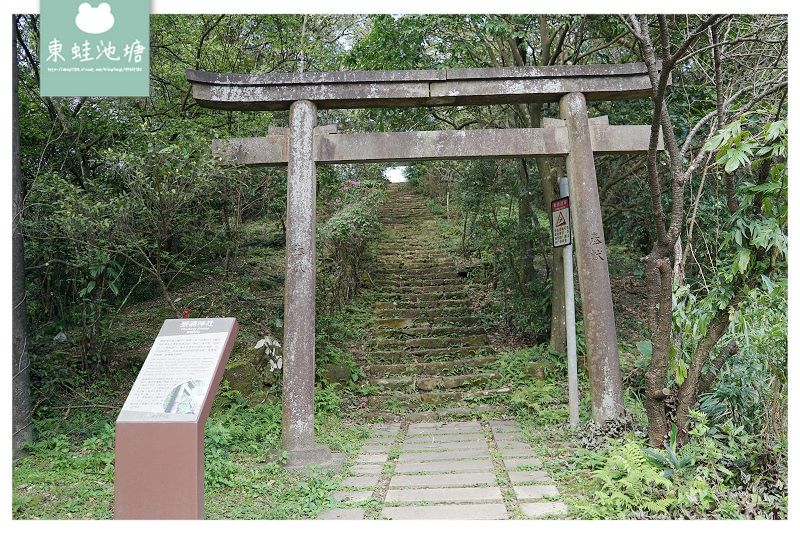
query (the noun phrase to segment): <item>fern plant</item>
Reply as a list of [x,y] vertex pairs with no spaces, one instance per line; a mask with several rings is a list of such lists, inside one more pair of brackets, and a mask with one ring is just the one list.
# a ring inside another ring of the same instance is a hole
[[559,390],[556,385],[536,380],[534,380],[526,385],[521,387],[514,392],[511,399],[512,406],[517,409],[526,409],[535,412],[543,410],[551,403],[558,401]]
[[602,468],[592,475],[600,482],[600,488],[594,494],[594,503],[584,510],[594,517],[622,519],[637,511],[644,511],[650,515],[668,513],[676,501],[669,493],[673,486],[672,482],[662,475],[662,471],[650,463],[646,455],[634,439],[629,437],[626,441],[608,448],[606,461]]

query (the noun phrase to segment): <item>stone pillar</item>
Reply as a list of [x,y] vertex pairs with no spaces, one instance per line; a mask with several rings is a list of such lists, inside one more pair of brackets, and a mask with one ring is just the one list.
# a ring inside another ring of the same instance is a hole
[[622,383],[612,298],[600,206],[585,97],[582,93],[568,93],[560,99],[560,115],[566,121],[569,137],[570,152],[566,159],[579,279],[589,371],[593,422],[600,423],[623,414]]
[[316,224],[316,164],[313,157],[313,139],[316,122],[316,105],[309,101],[296,101],[290,106],[287,200],[286,245],[287,266],[286,270],[283,363],[282,446],[288,455],[287,468],[328,463],[331,459],[330,449],[314,443],[315,323],[316,251],[315,246]]

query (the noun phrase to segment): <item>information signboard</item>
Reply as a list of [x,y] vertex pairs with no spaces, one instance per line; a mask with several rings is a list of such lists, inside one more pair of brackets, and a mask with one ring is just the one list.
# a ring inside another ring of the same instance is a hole
[[551,202],[551,211],[553,247],[561,247],[571,245],[571,232],[569,202],[569,197],[565,197]]
[[116,519],[203,519],[204,493],[204,427],[238,331],[236,318],[166,319],[117,418],[115,445],[115,490],[114,515]]
[[165,321],[147,357],[123,406],[121,414],[123,419],[146,418],[194,419],[198,416],[221,359],[235,319],[231,318],[204,318],[200,319],[173,319]]

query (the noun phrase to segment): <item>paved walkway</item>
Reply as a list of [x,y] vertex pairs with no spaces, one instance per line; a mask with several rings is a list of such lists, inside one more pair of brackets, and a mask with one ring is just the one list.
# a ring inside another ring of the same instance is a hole
[[486,424],[471,422],[412,423],[403,428],[400,423],[372,425],[374,437],[366,440],[363,450],[349,470],[350,475],[343,479],[341,489],[334,494],[341,508],[325,510],[317,517],[321,519],[454,519],[488,519],[492,520],[555,517],[567,514],[566,504],[558,500],[559,494],[531,447],[523,441],[516,421],[490,421]]

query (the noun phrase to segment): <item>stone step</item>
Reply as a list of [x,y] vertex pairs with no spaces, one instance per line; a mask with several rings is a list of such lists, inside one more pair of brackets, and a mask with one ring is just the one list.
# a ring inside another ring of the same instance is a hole
[[397,220],[403,220],[414,217],[432,221],[436,218],[428,209],[412,209],[414,210],[390,211],[378,214],[378,219]]
[[[462,298],[466,297],[466,291],[461,283],[450,283],[446,285],[421,285],[398,287],[394,285],[376,285],[373,289],[374,294],[384,302],[393,301],[396,299],[395,295],[402,295],[405,297],[399,299],[409,299],[424,294],[431,295],[432,299],[444,300],[453,298],[446,298],[447,295],[451,293],[456,297]],[[434,294],[438,298],[433,298]]]
[[414,285],[411,282],[422,280],[445,280],[451,283],[441,283],[445,285],[451,285],[454,280],[460,285],[465,282],[455,274],[451,272],[437,272],[432,270],[432,271],[419,274],[394,274],[390,275],[386,274],[380,276],[381,285],[385,285],[388,283],[404,283],[407,285]]
[[462,317],[468,315],[472,309],[465,305],[451,307],[432,307],[428,308],[412,307],[404,307],[394,306],[390,308],[378,309],[377,307],[373,312],[373,317],[380,319],[396,319],[400,318],[421,319],[428,319],[450,317]]
[[426,488],[443,487],[454,487],[479,485],[497,486],[497,481],[494,473],[488,472],[473,472],[469,473],[442,474],[420,475],[398,475],[392,476],[389,487],[391,488],[412,487]]
[[396,272],[390,273],[385,271],[380,273],[380,280],[385,281],[400,282],[421,279],[434,279],[461,280],[455,268],[427,267],[429,268],[415,269],[415,272],[408,272],[401,269]]
[[441,264],[440,262],[433,260],[423,260],[398,259],[394,260],[388,260],[382,261],[383,264],[388,265],[407,268],[422,268],[434,266]]
[[424,222],[436,220],[430,212],[426,213],[420,212],[413,212],[415,213],[403,214],[399,214],[379,215],[378,220],[383,226],[391,225],[395,225],[401,228],[408,227],[410,222],[411,223],[419,221]]
[[414,327],[429,328],[436,325],[449,324],[456,326],[471,326],[478,323],[478,318],[471,316],[461,316],[457,317],[438,317],[430,319],[427,321],[422,320],[416,321],[412,318],[387,318],[377,319],[373,321],[373,325],[376,331],[388,330]]
[[395,249],[379,249],[379,255],[382,259],[403,258],[409,258],[418,260],[429,259],[445,262],[451,260],[452,256],[444,250],[431,249],[430,247],[423,247],[412,249],[402,246]]
[[[463,287],[456,285],[450,286],[422,286],[402,288],[390,287],[375,287],[372,292],[378,301],[375,303],[393,304],[403,302],[409,305],[418,302],[453,301],[467,301],[467,293]],[[383,305],[382,308],[388,308],[388,305]]]
[[388,277],[401,275],[410,277],[417,276],[427,276],[433,273],[439,272],[447,274],[453,273],[452,274],[457,275],[459,269],[452,265],[444,265],[440,266],[433,266],[418,268],[409,268],[382,266],[378,271],[379,275]]
[[[406,195],[393,198],[393,201],[398,203],[388,204],[384,204],[381,208],[381,213],[392,212],[399,212],[401,213],[413,210],[424,210],[429,213],[429,211],[426,204],[420,200],[419,196],[413,195]],[[399,201],[405,201],[402,203]]]
[[389,350],[372,352],[367,355],[369,363],[378,362],[375,364],[416,364],[424,362],[429,362],[433,359],[443,362],[454,360],[475,355],[481,353],[493,353],[493,348],[489,345],[479,345],[475,346],[454,347],[438,348],[410,348],[403,350]]
[[430,211],[416,210],[416,211],[405,213],[396,213],[378,214],[378,220],[382,223],[389,223],[402,224],[403,229],[409,227],[408,221],[433,221],[435,218]]
[[371,408],[380,409],[417,408],[425,405],[438,406],[450,401],[458,401],[468,399],[483,399],[494,398],[510,394],[510,388],[504,387],[505,388],[482,390],[458,391],[426,392],[407,394],[375,395],[370,396],[368,400],[368,404]]
[[433,248],[429,246],[421,246],[418,248],[412,248],[401,245],[394,249],[378,249],[380,258],[384,259],[401,258],[408,258],[420,260],[428,258],[444,262],[451,260],[452,256],[446,251],[441,249]]
[[423,362],[410,362],[407,364],[371,364],[367,369],[368,375],[375,377],[384,377],[410,375],[420,375],[435,376],[444,373],[453,371],[458,368],[467,367],[478,369],[482,368],[496,361],[496,357],[492,355],[478,357],[461,359],[454,359],[445,361]]
[[436,489],[432,488],[399,490],[391,489],[386,492],[385,502],[414,503],[467,503],[471,504],[480,503],[494,503],[498,505],[502,505],[502,496],[499,487],[460,487],[452,488]]
[[[458,278],[447,278],[430,276],[426,278],[408,279],[402,280],[398,279],[394,280],[375,280],[375,284],[373,290],[380,298],[385,300],[392,297],[386,294],[412,295],[438,293],[439,294],[450,292],[465,293],[465,287],[462,280]],[[426,281],[426,283],[420,283],[420,281]]]
[[381,338],[394,338],[428,336],[450,336],[454,335],[467,336],[476,335],[485,333],[484,327],[478,326],[438,326],[426,325],[426,326],[386,329],[375,328],[374,331],[375,336]]
[[378,288],[374,291],[381,300],[394,302],[399,301],[421,301],[463,299],[467,296],[464,288],[453,285],[450,289],[448,286],[415,287],[399,292],[395,292],[395,288],[392,287]]
[[369,343],[369,347],[374,348],[387,348],[400,349],[419,348],[428,349],[454,347],[477,346],[487,345],[489,341],[487,334],[483,333],[466,336],[434,337],[422,337],[407,339],[378,338]]
[[[445,504],[418,506],[414,505],[410,506],[384,507],[380,515],[380,519],[401,520],[502,520],[509,518],[504,503],[459,503],[457,504]],[[350,509],[342,509],[343,513],[353,511]],[[356,510],[362,513],[364,510]],[[358,516],[355,512],[352,516]]]
[[396,213],[400,214],[419,211],[429,213],[430,215],[430,211],[425,203],[421,201],[419,197],[410,195],[408,196],[395,198],[394,201],[399,202],[392,204],[385,204],[380,208],[380,213],[384,214],[391,213]]
[[[428,259],[413,259],[391,258],[389,259],[382,259],[381,262],[384,265],[389,265],[403,269],[414,269],[435,268],[439,265],[445,264],[441,261]],[[431,274],[420,274],[417,279],[423,279]]]
[[455,275],[449,274],[442,274],[431,271],[427,273],[407,276],[383,276],[377,280],[375,284],[380,287],[389,287],[402,286],[406,287],[440,285],[451,285],[463,287],[464,283],[462,279]]
[[[500,404],[471,404],[470,407],[442,408],[420,411],[399,413],[375,410],[366,414],[365,419],[369,422],[406,422],[410,423],[423,422],[431,422],[443,420],[450,421],[460,419],[473,419],[479,415],[490,417],[503,417],[508,411],[507,406]],[[450,471],[455,469],[447,466],[443,466],[437,471]],[[491,461],[487,461],[485,471],[492,471]],[[403,470],[407,472],[412,471],[410,466]],[[463,466],[459,466],[459,471],[466,471]],[[396,472],[399,472],[402,465],[398,465]],[[429,467],[424,471],[430,471]],[[484,470],[483,467],[477,470]]]
[[389,390],[396,390],[406,388],[413,388],[420,391],[432,391],[436,389],[452,389],[464,387],[482,386],[493,380],[502,378],[501,374],[494,372],[479,373],[448,376],[436,376],[424,377],[406,376],[383,378],[370,378],[369,383],[374,386]]
[[378,219],[380,223],[385,231],[390,231],[395,232],[404,230],[409,227],[409,222],[413,223],[418,222],[423,224],[427,222],[431,222],[435,219],[429,216],[430,217],[419,217],[415,220],[398,221],[389,219]]
[[375,311],[384,310],[422,310],[459,307],[468,311],[464,314],[469,314],[471,310],[470,305],[470,301],[465,298],[461,299],[448,299],[426,300],[420,300],[415,302],[405,301],[399,301],[375,302],[374,307]]

